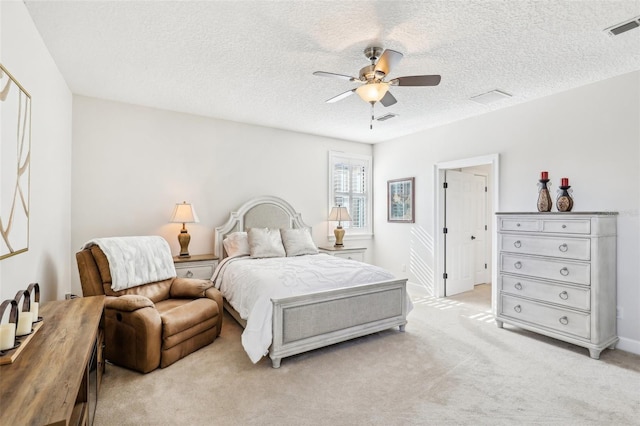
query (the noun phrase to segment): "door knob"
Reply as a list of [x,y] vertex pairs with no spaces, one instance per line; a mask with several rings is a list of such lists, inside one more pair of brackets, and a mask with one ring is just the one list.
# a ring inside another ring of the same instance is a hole
[[471,238],[471,240],[475,240],[476,238],[476,237],[472,235]]

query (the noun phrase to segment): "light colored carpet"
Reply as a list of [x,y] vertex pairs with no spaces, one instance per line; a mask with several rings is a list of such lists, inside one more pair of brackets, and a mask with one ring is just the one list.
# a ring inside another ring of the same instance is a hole
[[404,334],[395,329],[285,359],[280,369],[273,369],[268,358],[253,366],[243,350],[240,341],[241,327],[227,314],[221,335],[214,343],[166,368],[144,375],[107,364],[96,413],[96,425],[440,425],[507,425],[520,424],[587,425],[640,425],[640,356],[617,350],[604,350],[600,360],[592,360],[585,349],[509,326],[497,328],[490,312],[490,285],[483,285],[468,293],[445,299],[435,299],[410,288],[415,305]]

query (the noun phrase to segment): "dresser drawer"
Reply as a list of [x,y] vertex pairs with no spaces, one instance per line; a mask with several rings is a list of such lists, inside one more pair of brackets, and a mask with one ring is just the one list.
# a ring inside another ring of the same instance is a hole
[[346,259],[354,260],[362,262],[364,262],[364,253],[360,252],[354,252],[350,253],[348,252],[345,252],[341,253],[337,253],[333,256],[338,257]]
[[509,252],[537,255],[542,255],[563,258],[569,258],[583,260],[590,260],[590,239],[585,238],[542,237],[527,235],[500,234],[501,250]]
[[500,261],[500,271],[505,272],[528,276],[536,278],[544,278],[563,282],[574,283],[584,285],[590,285],[590,279],[591,271],[590,264],[586,263],[573,262],[550,258],[546,259],[506,254],[502,253]]
[[319,247],[318,249],[320,253],[328,254],[329,255],[346,259],[355,260],[360,262],[364,262],[364,255],[366,248],[350,247],[343,248],[331,247]]
[[187,278],[204,279],[209,280],[212,278],[215,266],[210,264],[202,265],[198,265],[190,264],[192,265],[176,266],[177,277],[182,278]]
[[552,303],[568,307],[588,311],[590,307],[591,290],[587,287],[574,287],[554,283],[550,283],[506,275],[502,275],[499,280],[500,284],[500,290],[505,293]]
[[591,234],[591,224],[590,220],[582,219],[569,219],[565,220],[559,219],[555,219],[551,220],[543,220],[542,225],[542,232],[559,233],[582,234]]
[[539,220],[535,219],[511,218],[501,218],[499,222],[499,230],[506,231],[515,231],[532,232],[536,232],[541,230],[541,224]]
[[506,295],[501,295],[501,308],[499,314],[521,321],[548,328],[562,333],[571,335],[586,339],[590,339],[590,315],[557,307],[550,306],[545,304],[526,300]]

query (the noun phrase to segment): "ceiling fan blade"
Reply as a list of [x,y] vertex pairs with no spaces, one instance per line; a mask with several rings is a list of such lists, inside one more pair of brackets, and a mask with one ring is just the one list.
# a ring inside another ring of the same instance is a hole
[[392,85],[403,86],[436,86],[440,83],[441,79],[441,75],[422,75],[420,76],[411,76],[399,77],[391,80],[388,82]]
[[403,57],[402,53],[390,49],[386,49],[383,53],[379,59],[375,66],[375,71],[384,73],[384,75],[388,75],[395,66],[400,62]]
[[380,101],[381,104],[385,107],[386,107],[390,106],[398,102],[397,101],[396,99],[388,90],[386,93]]
[[360,81],[360,80],[354,77],[346,75],[334,73],[319,71],[317,71],[313,73],[313,75],[325,77],[329,77],[342,79],[350,81]]
[[349,96],[355,92],[356,90],[357,89],[353,89],[342,93],[327,100],[326,103],[333,103],[343,99]]

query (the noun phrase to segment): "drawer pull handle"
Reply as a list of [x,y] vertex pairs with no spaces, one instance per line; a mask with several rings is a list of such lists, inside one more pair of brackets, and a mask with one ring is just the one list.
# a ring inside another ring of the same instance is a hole
[[522,267],[522,263],[519,261],[517,261],[514,265],[515,268],[517,269],[521,269]]
[[567,227],[566,224],[563,224],[562,227],[564,229]]
[[516,305],[514,308],[514,311],[518,313],[520,313],[522,309],[520,305]]
[[567,292],[566,291],[562,291],[559,295],[559,297],[563,300],[567,300],[569,296]]
[[522,245],[520,240],[518,240],[513,243],[514,247],[518,248],[522,247],[520,246]]
[[564,243],[559,246],[559,250],[562,252],[567,252],[568,248],[568,245],[565,243]]
[[565,316],[564,316],[560,318],[559,321],[562,325],[567,325],[569,323],[569,319]]
[[519,227],[522,225],[519,223],[517,223],[516,226]]
[[569,270],[565,267],[564,267],[560,270],[560,274],[564,276],[568,276],[569,274]]
[[193,275],[192,271],[188,270],[186,274],[187,279],[188,278],[192,278],[193,276]]
[[522,288],[522,284],[519,282],[517,282],[514,286],[517,290],[521,290]]

